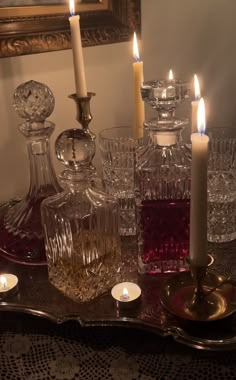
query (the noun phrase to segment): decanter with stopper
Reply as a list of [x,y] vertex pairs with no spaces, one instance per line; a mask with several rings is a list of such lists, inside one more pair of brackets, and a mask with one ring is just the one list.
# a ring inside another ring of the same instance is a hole
[[141,88],[142,99],[157,111],[157,117],[144,123],[148,136],[148,141],[144,148],[137,152],[137,160],[135,185],[138,237],[138,259],[140,272],[150,274],[181,271],[186,269],[185,258],[189,251],[190,209],[191,156],[188,147],[182,142],[181,131],[188,123],[188,119],[176,119],[175,114],[176,105],[189,97],[189,87],[186,82],[174,80],[157,80],[144,82]]
[[47,199],[42,202],[41,210],[45,236],[45,242],[48,265],[49,278],[52,284],[69,297],[77,301],[88,301],[105,292],[119,281],[121,266],[121,258],[119,234],[119,220],[118,203],[113,197],[109,196],[93,185],[92,178],[94,174],[94,169],[92,165],[92,159],[95,153],[95,144],[94,139],[88,131],[81,129],[68,129],[59,135],[55,144],[57,158],[64,164],[66,168],[59,177],[64,191]]
[[50,153],[50,137],[54,129],[54,123],[45,120],[53,111],[55,102],[53,94],[49,87],[44,84],[32,80],[22,84],[16,89],[14,94],[13,103],[15,110],[19,116],[25,119],[25,122],[20,125],[19,129],[26,139],[27,145],[30,168],[30,183],[28,192],[24,198],[20,201],[12,200],[2,205],[0,209],[0,255],[7,259],[21,264],[38,265],[46,265],[46,259],[43,232],[40,213],[40,207],[42,200],[62,190],[59,185],[52,165]]

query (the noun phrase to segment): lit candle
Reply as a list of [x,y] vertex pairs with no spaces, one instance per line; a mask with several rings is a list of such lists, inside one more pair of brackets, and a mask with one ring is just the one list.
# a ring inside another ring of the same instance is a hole
[[141,61],[140,60],[137,40],[136,33],[134,33],[133,44],[133,54],[135,61],[133,64],[134,87],[134,106],[135,110],[134,121],[134,136],[138,138],[143,136],[143,126],[145,118],[144,103],[141,96],[141,86],[143,83],[143,62]]
[[192,266],[205,266],[207,263],[207,170],[209,137],[204,134],[205,130],[205,111],[204,100],[200,98],[197,116],[198,133],[191,134],[192,148],[191,182],[191,200],[190,223],[190,258]]
[[141,295],[141,291],[140,287],[136,284],[131,282],[124,282],[116,285],[112,288],[111,293],[112,296],[117,303],[117,306],[122,307],[133,307],[135,306],[137,301],[139,300]]
[[3,291],[7,289],[7,281],[5,276],[0,276],[0,282],[1,286],[0,291],[2,290]]
[[129,301],[129,293],[127,288],[125,287],[124,286],[122,293],[121,297],[120,295],[120,300],[125,302]]
[[13,294],[17,291],[18,283],[18,279],[16,275],[10,274],[6,273],[8,274],[4,274],[0,275],[0,300],[3,299],[4,299],[8,296],[12,295]]
[[191,102],[192,110],[192,133],[196,133],[198,131],[197,122],[197,114],[200,97],[201,96],[200,91],[200,87],[197,75],[195,73],[194,75],[194,84],[195,100]]
[[70,0],[70,9],[71,17],[69,18],[71,34],[71,39],[73,56],[74,70],[75,77],[76,93],[77,97],[87,97],[87,88],[85,76],[84,63],[82,48],[81,36],[80,27],[80,16],[75,14],[74,0]]

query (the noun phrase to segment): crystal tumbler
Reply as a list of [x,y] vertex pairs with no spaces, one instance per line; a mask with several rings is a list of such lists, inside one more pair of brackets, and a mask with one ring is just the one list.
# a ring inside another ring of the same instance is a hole
[[131,236],[136,234],[135,202],[134,197],[134,178],[135,158],[136,150],[142,139],[137,139],[133,137],[133,131],[131,127],[122,126],[105,129],[99,133],[99,143],[101,155],[103,174],[103,178],[105,185],[106,191],[118,199],[120,211],[120,235],[125,236]]
[[209,148],[208,182],[208,241],[213,242],[226,242],[236,239],[236,133],[234,129],[221,127],[217,128],[212,128],[208,131],[210,139]]

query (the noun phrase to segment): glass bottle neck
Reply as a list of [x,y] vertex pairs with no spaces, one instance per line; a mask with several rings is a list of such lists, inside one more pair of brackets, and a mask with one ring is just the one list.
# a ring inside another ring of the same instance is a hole
[[67,188],[70,191],[82,191],[86,188],[90,187],[91,185],[91,179],[93,176],[93,172],[90,167],[86,166],[82,167],[76,170],[68,169],[67,169],[60,174],[62,175],[59,176],[61,184],[62,184],[63,188]]
[[54,128],[54,124],[49,122],[45,122],[45,128],[37,129],[31,129],[29,125],[23,123],[20,127],[21,132],[23,133],[27,140],[27,145],[29,161],[30,173],[30,185],[28,195],[30,197],[44,198],[51,195],[56,192],[61,190],[57,180],[51,160],[50,147],[50,137],[52,132]]
[[149,132],[149,140],[152,145],[158,145],[162,147],[167,146],[178,145],[181,140],[181,129],[176,130],[164,131],[160,130],[156,130],[150,129]]

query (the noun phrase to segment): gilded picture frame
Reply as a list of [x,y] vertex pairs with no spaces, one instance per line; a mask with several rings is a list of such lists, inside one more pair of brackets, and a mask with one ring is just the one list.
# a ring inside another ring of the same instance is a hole
[[[65,4],[59,5],[52,5],[0,7],[0,58],[67,49],[71,48],[70,36],[68,0],[65,0]],[[127,41],[131,39],[134,31],[139,34],[141,33],[141,0],[103,0],[93,4],[81,4],[76,6],[76,13],[80,14],[81,18],[80,22],[81,28],[82,43],[84,47],[114,43]]]

